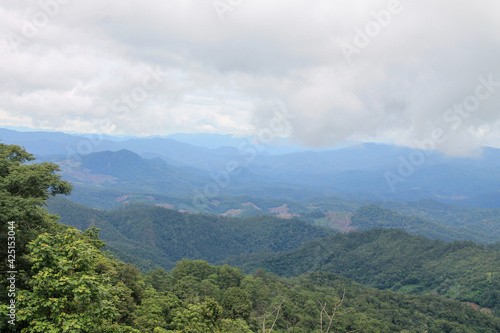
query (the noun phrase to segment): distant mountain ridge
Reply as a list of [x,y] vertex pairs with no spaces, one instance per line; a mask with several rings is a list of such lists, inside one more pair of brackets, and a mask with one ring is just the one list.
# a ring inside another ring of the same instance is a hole
[[83,156],[81,167],[89,169],[92,173],[113,175],[113,176],[124,179],[131,180],[135,178],[149,176],[160,178],[164,173],[168,172],[168,167],[166,162],[158,158],[154,160],[149,160],[141,158],[139,155],[129,150],[123,149],[115,152],[107,151],[99,152]]
[[77,157],[73,155],[69,156],[63,155],[53,155],[39,158],[41,160],[56,163],[61,166],[63,177],[75,185],[75,192],[83,194],[83,187],[88,192],[86,196],[95,196],[96,191],[116,190],[118,196],[136,193],[152,193],[163,194],[168,193],[173,196],[188,197],[193,194],[193,189],[209,182],[210,178],[200,173],[192,172],[191,170],[170,165],[160,158],[146,159],[129,150],[123,149],[118,151],[103,151]]
[[[205,180],[195,184],[203,190],[204,186],[216,186],[218,191],[210,199],[222,195],[245,195],[262,196],[277,189],[281,193],[300,193],[304,196],[334,195],[350,199],[407,201],[431,198],[445,202],[455,202],[483,208],[500,207],[499,195],[500,181],[500,149],[486,147],[482,158],[447,158],[437,153],[427,156],[423,165],[412,167],[408,172],[401,174],[401,164],[408,163],[408,158],[413,150],[409,148],[370,143],[329,151],[308,151],[277,155],[271,155],[263,148],[246,141],[241,147],[228,147],[208,148],[195,146],[168,138],[139,138],[112,140],[106,138],[78,136],[60,133],[37,132],[33,133],[0,129],[0,138],[3,142],[22,145],[38,156],[62,155],[68,158],[82,159],[87,155],[105,151],[129,150],[147,159],[160,158],[170,165],[200,176]],[[240,170],[231,174],[227,187],[219,178],[228,173],[230,164]],[[394,183],[389,182],[388,174],[399,180]],[[173,195],[181,193],[177,190],[168,194]],[[294,194],[286,199],[295,200]]]

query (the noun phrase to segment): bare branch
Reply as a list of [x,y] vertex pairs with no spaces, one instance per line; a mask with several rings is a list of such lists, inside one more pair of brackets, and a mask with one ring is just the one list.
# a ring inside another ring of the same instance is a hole
[[266,310],[267,306],[264,307],[263,321],[262,332],[265,333],[266,333],[266,319],[270,318],[275,312],[277,312],[276,315],[275,319],[269,331],[270,332],[271,332],[278,318],[280,310],[285,300],[283,300],[267,317],[266,314]]
[[277,310],[279,313],[279,310],[284,301],[284,300],[273,310],[274,311],[270,313],[266,318],[266,319],[273,315]]
[[263,328],[262,332],[265,333],[266,333],[266,327],[265,329],[266,321],[266,313],[267,305],[264,306],[263,322]]
[[277,308],[278,310],[274,321],[269,331],[270,332],[271,332],[279,316],[279,313],[283,303],[286,301],[284,299]]
[[328,313],[326,309],[327,304],[326,301],[324,307],[321,303],[320,301],[319,303],[321,307],[322,305],[322,311],[320,312],[324,313],[323,312],[327,315],[328,319],[330,319],[330,315]]
[[333,312],[329,322],[329,325],[326,332],[327,333],[329,332],[333,321],[333,319],[335,316],[335,312]]
[[[343,313],[337,313],[338,309],[342,306],[345,300],[346,290],[344,287],[342,298],[337,304],[334,305],[333,311],[331,317],[328,313],[326,309],[327,303],[323,304],[319,301],[318,301],[321,307],[320,318],[320,332],[323,333],[323,313],[325,313],[329,319],[329,323],[325,333],[329,333],[335,316],[339,317],[349,313],[353,311],[360,306],[362,302],[366,299],[366,296],[353,308]],[[351,333],[359,331],[360,329],[352,331],[346,333]]]
[[320,301],[318,301],[318,302],[322,308],[321,312],[320,313],[320,332],[322,333],[323,331],[323,327],[322,329],[323,323],[323,318],[322,320],[324,310],[325,310],[326,305],[326,301],[324,306],[322,306]]
[[336,305],[334,309],[334,312],[336,312],[336,311],[342,304],[344,302],[345,296],[346,291],[344,287],[343,294],[341,301],[339,302],[340,303]]
[[365,298],[366,300],[366,295],[355,307],[350,310],[347,311],[343,313],[338,315],[339,316],[341,316],[351,312],[360,306],[363,301],[364,303]]

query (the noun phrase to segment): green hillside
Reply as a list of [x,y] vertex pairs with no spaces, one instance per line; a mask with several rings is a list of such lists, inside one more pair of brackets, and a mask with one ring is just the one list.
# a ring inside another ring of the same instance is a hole
[[64,178],[77,186],[90,189],[90,193],[85,192],[80,193],[80,200],[92,202],[94,198],[91,192],[99,192],[103,190],[116,190],[122,193],[145,193],[168,194],[176,196],[190,196],[194,186],[203,186],[211,179],[197,171],[192,173],[193,168],[181,168],[170,165],[160,158],[146,159],[129,150],[123,149],[118,151],[106,151],[91,153],[87,155],[79,156],[56,155],[41,157],[42,160],[59,164],[62,167]]
[[148,260],[167,269],[172,268],[175,262],[184,258],[206,260],[211,263],[215,263],[231,256],[259,252],[268,252],[273,253],[292,250],[314,239],[333,234],[333,231],[294,219],[283,219],[272,216],[256,216],[245,218],[234,218],[215,215],[207,215],[183,213],[161,207],[142,204],[131,204],[108,211],[94,209],[76,204],[61,198],[51,201],[48,207],[50,212],[61,216],[60,222],[82,230],[95,226],[101,229],[101,237],[118,257],[122,258],[121,254],[126,254],[140,260]]
[[[2,257],[0,271],[9,273],[9,279],[0,280],[1,289],[9,291],[0,294],[0,314],[5,320],[0,321],[0,332],[13,332],[166,333],[197,332],[202,333],[271,332],[364,332],[368,333],[405,332],[475,332],[494,333],[500,331],[500,319],[492,315],[489,308],[480,309],[450,299],[453,295],[473,302],[477,296],[482,307],[489,305],[497,312],[498,288],[498,244],[487,247],[468,242],[444,243],[392,229],[372,230],[319,238],[330,232],[297,220],[287,220],[266,216],[243,219],[188,214],[145,205],[128,205],[119,210],[100,211],[58,200],[52,201],[52,209],[59,204],[67,215],[60,218],[84,229],[97,224],[103,226],[103,234],[118,245],[133,236],[137,251],[143,246],[155,251],[175,250],[174,255],[210,255],[213,260],[250,248],[271,251],[290,250],[312,238],[318,238],[291,252],[277,256],[270,268],[282,274],[310,270],[307,274],[287,279],[275,276],[257,268],[249,276],[230,266],[213,266],[202,260],[179,260],[169,273],[160,268],[143,274],[135,267],[117,260],[101,250],[105,246],[94,227],[83,232],[56,222],[57,217],[48,213],[44,206],[49,196],[71,193],[71,186],[57,174],[57,165],[28,163],[34,159],[20,147],[0,144],[0,232],[2,252],[16,254]],[[338,267],[344,267],[344,273],[373,286],[400,280],[399,290],[432,287],[442,278],[447,279],[433,290],[436,295],[410,296],[388,290],[380,291],[366,287],[333,273]],[[258,264],[272,264],[272,259]]]
[[[161,271],[153,271],[148,273],[145,280],[153,286],[157,292],[163,292],[184,302],[205,302],[212,296],[222,307],[223,316],[244,319],[252,332],[262,332],[263,318],[265,312],[267,319],[267,332],[276,318],[273,332],[283,333],[288,332],[320,332],[321,326],[326,333],[329,322],[326,313],[332,315],[336,305],[338,305],[329,332],[341,332],[356,331],[368,333],[409,332],[426,332],[431,333],[454,332],[496,332],[500,327],[500,319],[488,314],[475,310],[470,306],[438,296],[410,296],[386,290],[382,291],[366,287],[333,273],[313,272],[294,278],[281,278],[258,270],[246,276],[231,266],[214,267],[202,261],[182,261],[172,270],[171,274]],[[270,314],[279,307],[280,312]],[[320,313],[324,305],[326,312]]]
[[464,205],[456,206],[446,204],[429,199],[413,202],[396,202],[376,203],[380,205],[406,215],[410,215],[415,216],[436,222],[446,226],[457,228],[458,227],[480,233],[482,238],[477,240],[479,242],[500,241],[500,208],[478,209],[473,209],[462,206]]
[[[481,227],[477,227],[473,224],[463,225],[452,225],[431,221],[415,216],[408,216],[373,204],[365,206],[359,208],[352,216],[352,226],[359,230],[363,230],[382,227],[387,228],[401,228],[410,233],[424,235],[431,238],[438,238],[449,241],[456,240],[472,240],[479,243],[491,243],[500,241],[500,228],[497,227],[495,231]],[[471,214],[479,218],[478,212],[471,212]]]
[[260,267],[283,276],[292,276],[314,271],[322,271],[336,273],[368,286],[380,289],[389,289],[409,294],[421,295],[425,294],[445,296],[454,299],[476,303],[485,308],[491,308],[497,315],[500,310],[500,252],[491,247],[476,244],[469,241],[446,242],[439,240],[434,240],[421,236],[413,236],[399,229],[374,229],[365,231],[340,234],[314,241],[296,250],[266,259],[258,259],[253,261],[249,258],[229,261],[230,264],[243,266],[248,272]]

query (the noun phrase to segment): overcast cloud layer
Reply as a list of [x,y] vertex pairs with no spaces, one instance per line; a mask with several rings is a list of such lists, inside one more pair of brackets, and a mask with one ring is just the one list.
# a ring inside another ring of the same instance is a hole
[[[121,1],[69,0],[14,1],[0,0],[0,121],[2,126],[21,126],[69,131],[137,135],[164,135],[179,132],[231,133],[245,135],[267,131],[279,136],[288,135],[298,142],[312,146],[332,146],[347,140],[392,142],[413,147],[434,147],[454,155],[464,154],[481,145],[500,146],[500,4],[497,0],[484,1],[446,0],[437,1],[321,0],[300,1],[282,0],[216,0]],[[278,127],[276,117],[290,125]]]

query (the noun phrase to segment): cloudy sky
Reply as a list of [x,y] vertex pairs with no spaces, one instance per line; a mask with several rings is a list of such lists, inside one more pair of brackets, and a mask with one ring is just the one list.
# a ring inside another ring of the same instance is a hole
[[412,147],[435,147],[450,154],[464,154],[481,145],[500,146],[500,2],[496,0],[465,1],[461,0],[355,0],[214,0],[119,1],[73,0],[0,0],[0,126],[25,126],[36,129],[145,136],[178,133],[228,133],[240,136],[263,133],[289,137],[296,142],[311,146],[332,146],[347,141],[391,142]]

